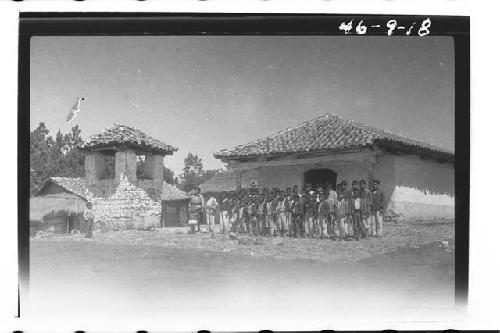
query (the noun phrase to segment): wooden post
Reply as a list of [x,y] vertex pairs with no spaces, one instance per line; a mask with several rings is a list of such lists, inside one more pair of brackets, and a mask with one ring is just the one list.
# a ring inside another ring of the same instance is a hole
[[241,171],[237,170],[236,171],[236,189],[237,191],[241,190]]

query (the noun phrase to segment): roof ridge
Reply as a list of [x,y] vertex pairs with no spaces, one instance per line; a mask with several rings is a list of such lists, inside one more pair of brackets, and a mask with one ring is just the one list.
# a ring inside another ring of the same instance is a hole
[[[371,131],[378,132],[382,132],[387,135],[400,137],[401,138],[407,140],[414,141],[420,144],[426,145],[434,148],[437,149],[451,153],[452,153],[450,150],[424,141],[407,136],[397,133],[392,132],[388,130],[379,128],[369,125],[366,124],[359,121],[348,118],[341,116],[339,116],[333,113],[329,114],[335,116],[340,119],[348,121],[353,123],[357,125],[358,126]],[[381,139],[379,138],[372,138],[375,139]],[[389,138],[382,138],[385,139],[391,139]],[[373,135],[373,133],[369,134]]]
[[297,124],[274,133],[231,148],[225,148],[214,154],[215,158],[260,156],[271,154],[281,154],[295,152],[303,152],[333,150],[337,150],[352,147],[365,147],[372,146],[377,142],[398,142],[408,147],[417,147],[446,154],[455,155],[452,151],[424,141],[409,137],[376,127],[330,112]]
[[267,136],[258,138],[248,142],[229,148],[224,148],[219,151],[222,152],[228,150],[232,150],[242,146],[245,146],[250,144],[254,144],[264,140],[268,140],[287,132],[293,129],[295,129],[312,122],[317,120],[330,114],[326,113],[316,118],[304,121],[294,126],[289,127]]
[[171,154],[179,149],[151,136],[142,130],[130,125],[126,125],[115,122],[100,131],[85,138],[80,146],[81,149],[91,149],[95,146],[105,146],[115,144],[122,144],[137,145],[139,148],[144,147],[155,150],[160,151],[165,154]]
[[267,136],[270,137],[271,137],[279,135],[288,131],[292,129],[295,129],[300,127],[309,123],[311,123],[327,116],[331,114],[327,113],[325,114],[320,116],[306,121],[304,121],[294,126],[290,127],[289,127],[274,134]]

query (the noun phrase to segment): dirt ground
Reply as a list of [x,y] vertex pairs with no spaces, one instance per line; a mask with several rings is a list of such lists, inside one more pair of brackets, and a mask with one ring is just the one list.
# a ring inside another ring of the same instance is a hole
[[[387,306],[409,305],[414,308],[452,306],[454,298],[454,223],[420,223],[402,225],[388,224],[385,228],[385,237],[361,241],[341,242],[326,240],[284,239],[276,240],[266,239],[264,245],[244,245],[217,235],[213,238],[207,233],[193,235],[181,234],[171,230],[147,231],[125,231],[99,234],[91,240],[76,236],[58,236],[41,239],[33,238],[30,244],[30,297],[34,306],[41,311],[57,311],[48,300],[55,304],[64,304],[73,309],[112,309],[117,311],[146,309],[172,313],[184,313],[194,305],[202,311],[208,308],[212,311],[228,311],[228,306],[236,311],[252,309],[271,309],[278,304],[291,313],[296,309],[300,312],[306,307],[326,309],[340,307],[354,315],[350,309],[357,309],[360,302],[365,306],[375,305],[379,310]],[[443,246],[443,239],[451,246]]]
[[323,262],[350,263],[369,258],[375,255],[386,253],[405,248],[419,248],[420,246],[443,240],[454,240],[454,224],[449,222],[441,223],[427,222],[401,224],[389,223],[385,226],[384,237],[358,241],[334,241],[323,239],[263,238],[264,245],[244,245],[235,240],[223,236],[216,231],[214,236],[208,233],[187,234],[187,228],[166,228],[153,231],[128,230],[115,232],[99,233],[91,240],[80,235],[56,235],[43,239],[33,239],[34,241],[85,242],[104,244],[147,246],[157,246],[176,249],[195,249],[201,251],[218,252],[279,259],[302,259]]

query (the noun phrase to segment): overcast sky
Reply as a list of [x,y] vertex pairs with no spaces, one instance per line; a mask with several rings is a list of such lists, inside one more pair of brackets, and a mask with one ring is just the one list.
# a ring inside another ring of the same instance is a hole
[[[115,122],[133,126],[162,141],[178,147],[179,151],[165,159],[165,164],[177,173],[181,172],[184,157],[190,152],[200,155],[206,168],[219,168],[223,165],[211,155],[218,150],[247,142],[327,113],[333,113],[377,127],[454,150],[454,70],[453,41],[452,37],[340,36],[159,36],[105,37],[34,37],[31,41],[30,88],[31,130],[43,120],[53,135],[60,129],[65,133],[75,124],[80,125],[84,137],[96,133]],[[85,97],[81,110],[71,125],[64,120],[77,97]]]

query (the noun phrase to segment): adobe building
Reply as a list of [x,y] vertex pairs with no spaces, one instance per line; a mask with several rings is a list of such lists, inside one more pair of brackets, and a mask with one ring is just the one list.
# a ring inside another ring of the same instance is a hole
[[337,116],[333,114],[328,114],[249,143],[222,150],[213,155],[227,164],[229,168],[235,171],[235,180],[241,188],[241,173],[248,170],[257,170],[259,188],[285,188],[297,185],[301,188],[306,182],[315,185],[323,185],[328,182],[336,184],[344,180],[348,181],[364,179],[371,183],[375,178],[381,181],[381,189],[385,192],[387,209],[396,214],[402,214],[403,218],[410,220],[443,218],[454,219],[454,153],[430,144],[408,138]]
[[241,188],[250,188],[254,186],[258,186],[258,172],[252,169],[250,170],[246,170],[241,172],[239,180],[240,180],[239,184],[237,183],[236,174],[235,170],[228,170],[222,171],[216,174],[211,178],[205,182],[199,185],[202,194],[219,194],[223,192],[228,192],[237,191],[238,186]]
[[[173,225],[182,225],[187,223],[187,205],[190,199],[186,193],[163,181],[163,164],[164,156],[173,154],[177,149],[151,137],[139,130],[125,125],[115,124],[98,133],[85,139],[80,148],[85,154],[85,178],[57,177],[51,177],[36,194],[37,197],[56,196],[65,193],[73,194],[89,203],[97,226],[107,230],[140,229],[147,229]],[[137,165],[138,157],[144,158],[145,164],[144,173],[137,177]]]

